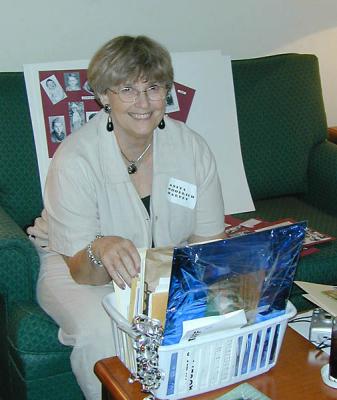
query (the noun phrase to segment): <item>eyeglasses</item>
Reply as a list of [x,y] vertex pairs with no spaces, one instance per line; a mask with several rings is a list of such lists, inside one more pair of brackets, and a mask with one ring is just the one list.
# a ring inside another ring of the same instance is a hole
[[167,95],[167,87],[157,84],[155,84],[144,90],[139,90],[133,87],[129,87],[127,86],[120,89],[118,91],[108,88],[108,90],[115,94],[117,94],[122,102],[128,103],[132,103],[136,101],[139,97],[141,93],[146,93],[149,100],[154,101],[159,101],[164,99]]

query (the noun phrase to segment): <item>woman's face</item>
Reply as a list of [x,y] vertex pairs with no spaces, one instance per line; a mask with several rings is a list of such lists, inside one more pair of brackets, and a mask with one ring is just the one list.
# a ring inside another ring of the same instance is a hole
[[126,103],[121,101],[119,95],[109,90],[107,92],[101,99],[102,103],[105,104],[109,103],[111,107],[111,115],[113,122],[115,131],[120,134],[126,134],[138,138],[142,136],[146,137],[151,135],[160,122],[164,115],[166,103],[166,99],[158,100],[154,101],[149,99],[147,93],[143,91],[149,88],[154,83],[140,80],[134,83],[128,83],[112,89],[117,92],[124,87],[130,87],[138,89],[141,92],[133,103]]

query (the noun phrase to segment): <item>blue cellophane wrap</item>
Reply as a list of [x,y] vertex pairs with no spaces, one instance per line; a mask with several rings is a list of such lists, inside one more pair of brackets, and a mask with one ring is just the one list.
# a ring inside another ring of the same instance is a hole
[[215,315],[220,315],[239,309],[245,309],[248,323],[253,323],[268,319],[285,312],[286,307],[305,235],[306,223],[302,222],[285,226],[253,233],[228,239],[182,247],[174,249],[163,345],[168,345],[178,343],[182,335],[184,321]]

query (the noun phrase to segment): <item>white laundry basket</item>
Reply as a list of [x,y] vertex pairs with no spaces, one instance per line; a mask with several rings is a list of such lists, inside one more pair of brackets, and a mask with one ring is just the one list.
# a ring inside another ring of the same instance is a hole
[[[268,371],[276,364],[283,339],[288,320],[296,314],[296,309],[289,301],[286,313],[271,319],[238,329],[200,336],[194,341],[158,347],[159,359],[159,368],[162,372],[162,377],[159,388],[154,391],[155,395],[158,399],[178,399],[217,389],[252,377]],[[133,375],[137,375],[136,351],[132,348],[132,342],[137,337],[137,333],[132,329],[130,323],[113,307],[113,294],[108,294],[103,301],[103,305],[111,318],[117,355]]]

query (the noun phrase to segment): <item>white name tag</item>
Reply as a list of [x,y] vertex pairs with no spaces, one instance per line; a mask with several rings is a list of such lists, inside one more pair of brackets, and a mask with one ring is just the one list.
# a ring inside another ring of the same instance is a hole
[[167,192],[168,200],[173,203],[192,209],[194,209],[196,204],[197,196],[197,189],[196,185],[174,178],[170,178],[168,183]]

